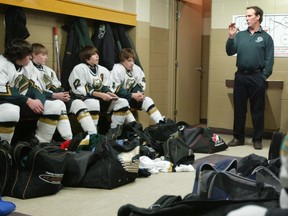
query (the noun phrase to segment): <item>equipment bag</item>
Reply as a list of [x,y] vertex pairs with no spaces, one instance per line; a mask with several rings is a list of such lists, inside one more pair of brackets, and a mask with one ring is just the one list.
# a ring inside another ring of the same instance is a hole
[[170,137],[163,145],[165,160],[169,161],[173,164],[173,168],[181,164],[186,164],[186,165],[194,163],[195,157],[193,150],[188,148],[190,147],[188,145],[180,136],[181,131],[180,130],[175,133],[170,136]]
[[165,122],[153,125],[151,125],[145,128],[144,131],[151,139],[164,142],[168,140],[171,134],[175,133],[178,129],[178,123],[170,119],[167,119]]
[[88,167],[90,167],[97,159],[96,155],[91,151],[82,151],[78,152],[69,152],[70,155],[67,164],[63,178],[62,183],[64,186],[73,187],[77,187],[80,183],[86,174]]
[[241,176],[232,170],[228,171],[233,166],[234,168],[233,162],[228,165],[229,168],[224,171],[218,170],[211,164],[202,164],[198,179],[198,182],[195,181],[198,185],[197,195],[204,199],[221,200],[239,200],[270,199],[279,199],[279,193],[276,188],[272,185],[264,183],[261,179],[252,180],[252,179]]
[[15,145],[14,149],[12,149],[12,167],[11,176],[9,182],[5,191],[5,195],[18,198],[25,199],[38,197],[55,194],[63,188],[62,180],[66,166],[66,163],[69,156],[66,151],[62,150],[50,152],[44,148],[36,147],[32,147],[28,144],[30,143],[22,142]]
[[12,164],[11,158],[10,151],[9,153],[10,146],[8,142],[4,140],[0,140],[0,195],[2,195],[4,191],[8,181],[10,175],[11,167],[11,162]]
[[269,200],[204,200],[199,198],[199,197],[187,195],[184,199],[176,195],[165,195],[161,197],[153,204],[148,208],[143,208],[135,206],[131,204],[127,204],[120,207],[118,211],[118,216],[174,216],[178,215],[181,216],[225,216],[231,211],[244,206],[251,205],[257,205],[265,207],[271,209],[279,206],[279,202],[276,200],[267,199]]
[[213,153],[222,151],[228,148],[228,146],[225,142],[219,135],[215,134],[212,133],[209,128],[195,127],[186,127],[182,132],[182,139],[187,143],[188,143],[190,149],[192,149],[194,153]]
[[117,144],[114,140],[108,139],[100,142],[94,143],[95,139],[90,139],[92,142],[88,144],[93,146],[94,159],[87,168],[85,175],[81,181],[78,186],[82,187],[95,188],[112,189],[135,181],[138,176],[139,164],[139,153],[140,149],[139,145],[135,146],[129,145],[128,147]]

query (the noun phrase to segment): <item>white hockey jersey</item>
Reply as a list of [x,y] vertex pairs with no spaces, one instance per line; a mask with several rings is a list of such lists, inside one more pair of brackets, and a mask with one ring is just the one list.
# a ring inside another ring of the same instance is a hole
[[61,88],[61,83],[58,79],[54,70],[53,70],[49,67],[45,65],[41,65],[40,68],[35,67],[32,61],[26,66],[25,65],[25,70],[23,73],[27,78],[33,80],[37,86],[38,84],[39,86],[43,91],[47,91],[52,93],[51,87],[55,88]]
[[144,92],[146,88],[146,82],[144,73],[140,67],[134,64],[132,71],[127,71],[125,67],[120,63],[117,64],[115,64],[111,72],[112,85],[114,93],[115,92],[117,88],[118,89],[120,85],[126,90],[130,92],[137,84],[141,87]]
[[74,67],[69,77],[68,81],[72,91],[75,95],[87,96],[92,95],[93,90],[94,91],[105,92],[110,91],[111,82],[111,78],[110,73],[106,68],[100,65],[96,65],[95,72],[91,70],[89,66],[88,65],[84,63],[80,63]]

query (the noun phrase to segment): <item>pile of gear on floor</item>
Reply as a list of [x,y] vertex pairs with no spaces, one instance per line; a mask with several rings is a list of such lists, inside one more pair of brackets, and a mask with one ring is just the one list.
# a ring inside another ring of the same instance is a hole
[[190,215],[197,216],[252,216],[256,215],[261,216],[288,216],[288,134],[284,137],[282,132],[274,132],[270,145],[268,157],[251,154],[244,157],[235,159],[231,158],[220,160],[215,163],[208,162],[203,160],[197,165],[195,179],[192,191],[182,198],[181,196],[167,194],[162,196],[148,208],[144,208],[138,207],[132,204],[127,204],[120,207],[118,211],[118,216],[129,216],[133,215],[150,216],[172,216],[177,215],[186,216]]
[[39,143],[36,138],[29,141],[18,141],[16,145],[11,146],[4,140],[0,140],[0,191],[2,196],[8,196],[23,199],[27,199],[55,194],[65,186],[72,187],[78,187],[112,189],[135,181],[136,178],[143,177],[147,177],[153,174],[161,172],[173,172],[194,171],[192,165],[195,160],[194,152],[207,153],[212,153],[224,150],[229,146],[217,135],[212,133],[209,129],[190,125],[185,122],[176,122],[168,118],[164,123],[149,126],[144,129],[141,123],[134,122],[110,129],[106,135],[96,134],[90,135],[84,132],[77,134],[70,140],[61,142],[43,143]]

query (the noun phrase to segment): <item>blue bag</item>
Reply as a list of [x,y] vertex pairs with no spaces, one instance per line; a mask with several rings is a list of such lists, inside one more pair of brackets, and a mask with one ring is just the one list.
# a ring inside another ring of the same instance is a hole
[[0,216],[4,216],[9,214],[15,210],[16,209],[16,205],[14,203],[6,201],[3,201],[1,197],[0,198]]

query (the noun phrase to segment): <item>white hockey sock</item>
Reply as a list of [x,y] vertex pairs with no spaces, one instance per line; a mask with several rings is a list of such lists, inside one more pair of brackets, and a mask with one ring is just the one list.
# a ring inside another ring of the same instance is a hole
[[61,136],[64,140],[68,140],[72,139],[73,136],[70,122],[68,116],[66,114],[62,114],[61,116],[60,114],[60,117],[58,121],[57,128]]
[[99,114],[92,114],[90,113],[91,116],[93,120],[93,122],[96,128],[96,132],[97,134],[97,129],[99,118]]
[[[84,132],[85,131],[89,133],[87,134],[92,134],[97,133],[97,130],[96,125],[98,125],[98,119],[96,123],[93,120],[89,112],[85,111],[80,113],[79,113],[77,117],[77,120],[80,124]],[[99,119],[99,116],[98,117]]]
[[46,118],[41,117],[38,121],[37,124],[37,128],[35,133],[36,139],[37,137],[40,142],[51,142],[53,135],[55,132],[57,125],[58,122],[59,121]]
[[155,107],[151,108],[148,112],[148,113],[152,121],[154,121],[154,123],[159,123],[160,120],[163,120],[164,117],[162,116],[160,112],[157,108],[158,107]]
[[0,125],[0,136],[2,140],[5,140],[10,144],[14,133],[15,127],[1,127]]
[[128,110],[127,113],[125,121],[125,123],[129,123],[137,120],[135,118],[134,116],[130,110]]
[[127,111],[118,111],[116,112],[114,111],[111,117],[111,123],[110,127],[112,128],[116,128],[118,124],[119,125],[123,125],[125,121],[127,115]]

